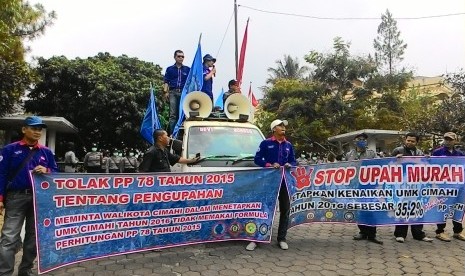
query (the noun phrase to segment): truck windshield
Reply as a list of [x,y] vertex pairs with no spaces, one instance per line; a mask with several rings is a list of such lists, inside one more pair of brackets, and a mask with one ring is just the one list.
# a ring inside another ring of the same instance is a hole
[[190,158],[194,157],[198,153],[200,153],[201,157],[224,158],[228,158],[235,159],[245,157],[253,157],[260,143],[263,139],[263,137],[257,129],[245,127],[217,126],[210,126],[206,127],[193,127],[189,128],[189,140],[187,146],[187,157]]

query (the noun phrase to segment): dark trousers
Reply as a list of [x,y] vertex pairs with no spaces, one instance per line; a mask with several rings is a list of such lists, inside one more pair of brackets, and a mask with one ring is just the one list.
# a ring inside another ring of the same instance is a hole
[[169,115],[169,134],[172,134],[176,125],[177,121],[178,121],[180,104],[181,92],[180,90],[170,90],[169,93],[169,108],[170,106]]
[[279,202],[280,216],[279,220],[278,233],[277,238],[278,242],[282,241],[286,241],[286,237],[288,228],[289,221],[290,205],[290,201],[286,185],[284,179],[281,184],[278,198]]
[[360,235],[361,234],[365,236],[370,239],[376,237],[376,228],[375,226],[357,225],[360,231]]
[[[426,237],[426,236],[423,230],[423,224],[417,224],[415,225],[410,225],[411,229],[411,231],[413,238],[417,240],[421,240]],[[408,231],[408,227],[409,225],[396,225],[395,227],[394,236],[397,237],[402,237],[405,239],[407,236]]]
[[[453,221],[453,232],[456,233],[461,233],[463,231],[463,227],[462,223],[457,222]],[[446,223],[442,223],[444,224],[437,224],[437,228],[436,233],[437,234],[443,233],[446,226]]]
[[95,166],[91,167],[87,167],[86,169],[87,173],[101,173],[102,171],[101,167],[99,166]]

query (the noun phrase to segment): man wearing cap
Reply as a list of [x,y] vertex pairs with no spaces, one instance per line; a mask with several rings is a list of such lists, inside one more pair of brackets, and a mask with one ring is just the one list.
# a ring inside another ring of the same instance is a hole
[[232,80],[230,80],[228,84],[228,88],[229,90],[223,94],[223,106],[228,97],[236,93],[241,93],[238,81],[234,79]]
[[164,90],[165,98],[169,99],[170,114],[169,117],[169,131],[172,132],[178,120],[181,94],[187,78],[191,69],[187,66],[183,65],[184,57],[184,53],[180,50],[176,50],[174,53],[175,64],[171,66],[167,67],[166,72],[164,78],[164,84],[163,88]]
[[[457,141],[457,135],[453,132],[446,132],[443,137],[444,137],[444,141],[443,146],[438,148],[432,152],[432,156],[464,156],[465,154],[459,150],[455,149],[455,145]],[[442,241],[449,242],[451,241],[450,237],[444,232],[446,226],[446,222],[441,224],[437,224],[436,234],[436,238]],[[457,222],[453,220],[453,233],[454,231],[453,237],[459,240],[465,241],[465,235],[461,232],[463,231],[463,227],[462,223]]]
[[[261,142],[258,150],[256,153],[254,160],[255,164],[262,167],[271,167],[278,169],[282,166],[289,168],[292,166],[296,166],[296,161],[292,144],[286,140],[285,135],[286,127],[289,123],[285,120],[281,120],[277,119],[272,122],[270,126],[272,133],[272,137]],[[284,250],[289,249],[286,239],[289,219],[290,201],[286,185],[284,179],[283,179],[281,183],[279,194],[279,204],[280,214],[277,239],[279,247]],[[256,242],[251,242],[247,245],[246,250],[253,251],[257,246]]]
[[47,148],[38,143],[42,134],[42,128],[47,128],[40,117],[34,116],[26,118],[22,128],[23,138],[21,141],[9,144],[4,147],[0,156],[0,213],[5,209],[4,219],[5,218],[0,240],[0,276],[13,275],[15,261],[16,245],[20,240],[20,234],[24,221],[26,222],[22,261],[18,268],[18,276],[23,276],[34,275],[32,272],[33,263],[36,257],[36,242],[32,188],[32,184],[29,175],[29,171],[40,174],[58,171],[57,165],[55,161],[53,153]]
[[[346,156],[347,160],[350,161],[366,159],[371,159],[378,158],[376,152],[372,150],[367,148],[367,143],[368,135],[365,133],[360,133],[355,136],[353,141],[355,148],[347,153]],[[384,243],[376,237],[376,227],[372,226],[362,225],[357,225],[359,229],[359,234],[353,237],[354,240],[368,240],[375,243],[380,244]]]
[[211,99],[213,104],[213,78],[216,74],[216,70],[215,65],[216,59],[211,56],[210,54],[206,54],[203,58],[203,74],[204,80],[203,85],[201,91],[206,93]]

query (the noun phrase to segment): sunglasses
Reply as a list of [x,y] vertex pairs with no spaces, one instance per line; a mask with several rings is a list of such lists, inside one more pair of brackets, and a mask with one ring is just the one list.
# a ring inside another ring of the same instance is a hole
[[184,56],[175,56],[178,58],[184,58]]

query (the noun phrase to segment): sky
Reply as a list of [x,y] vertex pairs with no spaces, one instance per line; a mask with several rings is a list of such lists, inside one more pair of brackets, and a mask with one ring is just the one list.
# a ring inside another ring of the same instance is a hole
[[[288,55],[299,59],[301,65],[308,65],[303,57],[313,50],[325,53],[331,52],[333,39],[338,36],[351,43],[351,55],[366,55],[374,53],[373,46],[381,16],[388,9],[397,20],[402,39],[408,45],[401,65],[414,71],[416,76],[437,76],[465,68],[465,14],[451,16],[409,20],[400,18],[409,18],[461,13],[465,13],[465,0],[333,0],[329,1],[305,0],[238,0],[238,34],[240,47],[247,19],[250,19],[242,89],[243,93],[247,93],[250,84],[257,98],[262,98],[261,87],[265,85],[268,75],[267,68],[276,67],[275,62]],[[45,34],[34,40],[26,43],[31,49],[27,59],[65,55],[68,59],[93,57],[100,52],[107,52],[115,56],[124,55],[160,65],[165,73],[166,67],[174,63],[173,54],[176,49],[182,49],[186,56],[184,64],[190,66],[201,34],[202,55],[208,53],[217,58],[216,66],[217,72],[213,83],[215,98],[223,87],[226,91],[228,81],[235,78],[234,20],[233,16],[234,0],[78,0],[30,0],[30,3],[41,3],[47,11],[55,11],[58,15],[53,25],[46,29]],[[301,15],[305,17],[276,14],[276,12]],[[337,20],[314,19],[307,16],[330,18]],[[356,20],[343,20],[339,18],[373,18]]]

